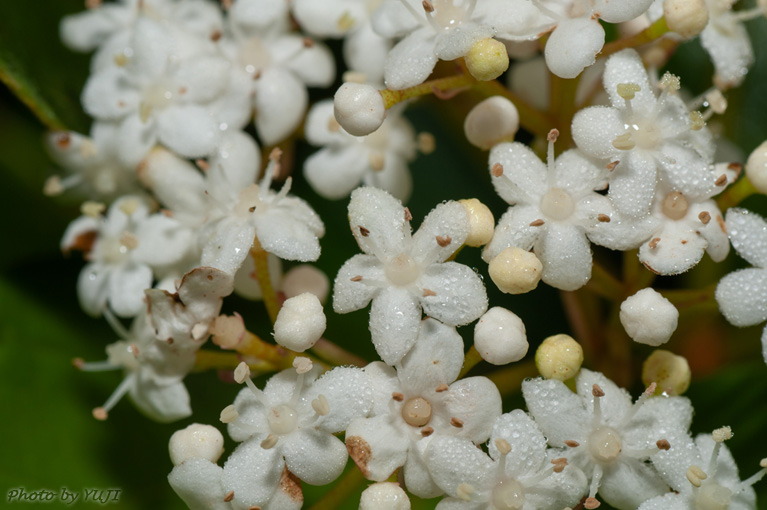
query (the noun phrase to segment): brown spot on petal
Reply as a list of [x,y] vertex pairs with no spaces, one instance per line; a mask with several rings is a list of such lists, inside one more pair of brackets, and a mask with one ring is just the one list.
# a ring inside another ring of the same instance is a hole
[[661,240],[659,237],[656,237],[651,240],[648,245],[650,249],[655,249],[658,245]]
[[656,445],[659,449],[664,450],[669,450],[671,446],[668,440],[664,439],[661,439],[656,442]]
[[285,466],[282,473],[279,484],[279,489],[295,502],[303,503],[303,494],[300,480],[292,473]]
[[608,215],[604,214],[598,214],[597,219],[601,222],[607,223],[611,221],[611,219]]
[[580,443],[576,442],[578,441],[571,440],[567,440],[563,443],[567,446],[573,448],[580,446]]
[[423,297],[436,296],[436,294],[433,290],[426,288],[423,289],[423,293],[422,295]]
[[222,35],[223,35],[221,31],[215,30],[217,31],[212,32],[210,36],[211,41],[215,42],[221,39]]
[[545,223],[543,219],[537,219],[532,222],[528,225],[531,226],[536,227],[544,225],[544,223]]
[[492,166],[491,173],[494,177],[500,177],[503,173],[503,168],[501,164],[500,163],[496,163]]
[[361,275],[357,275],[355,276],[350,278],[350,281],[357,282],[362,281],[363,277]]
[[711,217],[710,213],[706,211],[702,211],[698,216],[698,217],[703,224],[706,225],[710,222]]
[[346,437],[346,446],[350,456],[365,477],[369,476],[370,472],[367,466],[372,456],[370,446],[365,440],[358,436]]
[[732,171],[736,172],[736,178],[739,177],[743,169],[743,165],[739,163],[730,163],[727,168]]
[[727,234],[727,229],[724,221],[721,215],[717,215],[716,219],[719,226],[723,233]]
[[443,392],[448,391],[449,388],[447,384],[441,384],[434,390],[437,392]]
[[619,161],[614,161],[610,163],[606,166],[606,167],[608,171],[612,171],[616,168],[619,163]]
[[224,500],[226,502],[231,502],[234,498],[234,491],[230,491],[225,495]]
[[358,226],[359,231],[362,236],[364,237],[368,237],[370,233],[370,231],[364,227],[362,226]]
[[65,247],[63,251],[66,256],[73,250],[80,251],[86,255],[90,253],[91,251],[97,236],[98,232],[94,230],[92,231],[88,231],[76,236],[72,243]]

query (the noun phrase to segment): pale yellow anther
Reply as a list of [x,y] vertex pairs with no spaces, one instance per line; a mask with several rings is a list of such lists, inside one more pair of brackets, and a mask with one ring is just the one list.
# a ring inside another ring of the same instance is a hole
[[118,53],[114,56],[114,62],[117,67],[124,67],[128,62],[128,57],[122,52]]
[[689,115],[690,121],[690,129],[694,131],[701,130],[706,124],[703,116],[700,112],[696,111],[691,111]]
[[250,370],[248,365],[244,362],[240,362],[240,364],[236,368],[234,372],[234,380],[240,384],[244,382],[246,378],[250,378]]
[[337,26],[339,30],[344,32],[347,31],[354,26],[355,20],[348,11],[345,11],[339,18],[337,21]]
[[55,175],[50,177],[45,181],[43,191],[45,195],[50,197],[60,195],[64,190],[61,179],[58,175]]
[[226,424],[231,423],[237,419],[239,415],[234,405],[229,405],[222,410],[220,414],[220,421]]
[[717,89],[715,89],[706,94],[706,100],[709,104],[712,111],[717,114],[722,114],[726,111],[728,104],[727,99],[723,95],[721,91]]
[[342,76],[342,81],[345,82],[358,83],[362,84],[367,83],[367,75],[359,71],[354,71],[350,70],[345,72]]
[[634,83],[621,83],[617,85],[617,91],[618,95],[624,99],[631,100],[636,96],[634,95],[642,89],[638,84]]
[[495,443],[496,447],[502,455],[506,455],[510,453],[511,449],[511,445],[505,440],[501,438],[496,438]]
[[767,468],[767,458],[765,458],[761,460],[759,464],[761,468]]
[[456,490],[456,496],[460,499],[464,501],[471,502],[471,495],[476,491],[472,485],[465,483],[461,483]]
[[428,132],[420,132],[417,137],[417,146],[419,151],[423,154],[427,155],[433,153],[436,148],[436,140],[433,134]]
[[120,244],[129,250],[135,250],[138,246],[138,238],[132,233],[127,231],[123,231],[120,236],[119,240]]
[[505,72],[509,66],[509,58],[505,44],[492,38],[477,40],[464,57],[465,62],[468,70],[473,77],[480,81],[488,81],[493,80]]
[[244,336],[246,331],[244,325],[243,319],[240,315],[235,313],[233,316],[222,315],[215,318],[211,323],[208,329],[212,336],[213,343],[225,349],[234,349],[240,342]]
[[502,292],[510,294],[520,294],[528,292],[536,288],[540,280],[542,272],[542,264],[534,253],[515,247],[508,247],[490,261],[488,271],[491,278],[496,285]]
[[675,92],[681,89],[681,81],[679,77],[670,73],[671,72],[666,72],[660,81],[660,85],[661,89],[670,92]]
[[688,363],[686,359],[667,350],[659,349],[653,352],[646,360],[643,365],[642,372],[642,380],[644,384],[649,385],[654,382],[656,385],[655,393],[673,396],[681,395],[688,389],[691,378],[691,371]]
[[303,374],[309,372],[313,367],[312,361],[308,358],[298,356],[293,361],[293,366],[296,370],[297,374]]
[[201,322],[194,325],[191,330],[191,334],[193,339],[197,341],[201,341],[206,337],[209,330],[208,328],[208,324]]
[[629,150],[633,149],[636,145],[631,137],[631,133],[628,132],[618,136],[613,140],[612,144],[616,149],[621,150]]
[[713,431],[712,433],[712,437],[715,442],[719,443],[723,442],[732,438],[732,431],[729,426],[725,426],[720,428]]
[[380,152],[375,151],[371,153],[369,157],[369,161],[368,162],[371,169],[375,171],[380,171],[384,169],[385,164],[385,160],[384,155]]
[[122,212],[128,216],[130,216],[139,208],[140,204],[139,200],[133,198],[123,200],[120,204],[119,208]]
[[105,211],[106,207],[104,203],[89,201],[85,201],[81,206],[80,210],[82,214],[94,218],[98,218]]
[[260,446],[264,449],[271,449],[277,444],[279,437],[271,432],[260,444]]
[[318,415],[323,416],[327,415],[330,411],[329,403],[326,397],[321,393],[316,400],[315,398],[311,403],[313,409]]
[[687,479],[693,486],[697,487],[701,487],[701,481],[706,479],[707,477],[706,473],[697,465],[693,465],[687,470],[686,475]]
[[466,246],[477,247],[487,244],[492,239],[494,232],[495,221],[492,213],[487,206],[477,199],[461,199],[459,202],[465,209],[469,218],[469,224],[470,230],[465,242]]
[[570,335],[561,334],[546,338],[538,348],[536,352],[535,359],[536,365],[540,374],[547,379],[553,379],[564,381],[574,377],[578,372],[583,362],[583,351],[580,345]]

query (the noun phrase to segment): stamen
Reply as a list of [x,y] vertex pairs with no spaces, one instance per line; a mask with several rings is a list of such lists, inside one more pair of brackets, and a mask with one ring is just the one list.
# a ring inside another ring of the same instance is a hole
[[491,174],[495,177],[499,177],[503,175],[503,167],[500,163],[496,163],[492,166],[491,170]]
[[436,240],[437,244],[441,247],[446,247],[451,244],[452,240],[452,238],[448,235],[444,236],[436,236]]
[[248,366],[245,362],[241,362],[234,371],[234,378],[237,383],[245,383],[256,398],[256,400],[266,407],[269,407],[265,396],[261,390],[257,388],[250,378],[250,370]]
[[424,288],[422,293],[422,297],[427,297],[434,296],[438,295],[433,290],[426,288]]
[[760,467],[763,468],[755,473],[755,474],[743,481],[738,484],[733,492],[735,494],[736,494],[747,488],[752,486],[763,478],[767,475],[767,458],[760,460]]
[[276,434],[270,433],[260,444],[260,446],[264,449],[270,449],[274,447],[277,443],[279,439],[279,438]]
[[364,237],[368,237],[370,233],[370,231],[364,227],[362,226],[358,226],[358,228],[361,236],[362,235]]
[[554,145],[559,136],[559,132],[556,128],[549,131],[547,138],[548,143],[547,154],[547,160],[548,174],[551,178],[554,174],[554,170],[555,156]]
[[312,407],[316,413],[320,416],[324,416],[328,414],[330,410],[329,402],[323,394],[319,394],[317,399],[314,399],[311,403]]
[[430,13],[434,11],[434,6],[427,0],[423,0],[422,3],[422,5],[424,9],[427,13]]
[[578,441],[570,440],[565,440],[564,443],[567,446],[573,448],[580,446],[580,443],[576,442]]
[[425,427],[421,429],[421,433],[423,437],[427,437],[433,434],[434,430],[432,427],[428,426]]
[[531,226],[536,227],[544,225],[544,223],[545,223],[543,219],[537,219],[533,221],[528,225]]
[[627,132],[618,136],[613,140],[612,144],[616,149],[621,150],[631,150],[637,145],[631,138],[631,133]]
[[594,428],[598,427],[601,423],[602,417],[600,398],[606,395],[599,385],[594,384],[592,390],[592,394],[594,398],[593,419],[593,424]]
[[700,112],[696,111],[691,111],[689,115],[690,121],[690,130],[696,131],[700,130],[704,127],[706,123],[704,117]]
[[589,496],[586,501],[584,505],[585,508],[590,509],[597,508],[601,504],[594,498],[601,484],[601,479],[603,475],[603,469],[599,464],[595,464],[592,475],[592,478],[589,490]]
[[661,450],[667,451],[669,450],[671,446],[668,440],[664,439],[661,439],[656,442],[656,446]]
[[90,217],[98,219],[101,215],[106,209],[105,204],[99,202],[89,201],[85,201],[81,206],[80,210],[82,214]]
[[404,214],[404,218],[406,222],[410,222],[413,218],[413,217],[408,207],[405,207]]
[[403,394],[398,392],[393,392],[392,395],[393,400],[400,402],[401,402],[404,400],[404,396]]
[[661,89],[665,92],[673,93],[679,91],[681,87],[681,81],[679,77],[670,73],[671,72],[666,72],[660,81],[660,85]]
[[119,369],[123,367],[111,364],[108,360],[95,362],[85,362],[80,358],[75,358],[72,362],[75,367],[79,370],[86,372],[90,372],[111,371]]
[[447,384],[441,384],[434,390],[439,393],[443,392],[448,391],[449,388]]
[[686,476],[689,482],[695,487],[701,487],[701,481],[708,477],[706,473],[697,465],[694,465],[687,469]]
[[726,426],[715,430],[712,433],[712,437],[715,443],[709,462],[708,471],[711,477],[716,477],[718,454],[722,443],[732,437],[732,432],[730,426]]
[[639,409],[648,398],[653,395],[656,389],[656,383],[652,382],[643,393],[636,401],[631,408],[626,414],[623,418],[619,427],[620,428],[626,427]]
[[358,282],[362,281],[363,277],[361,275],[357,275],[355,276],[350,278],[350,281],[354,282]]
[[609,223],[611,220],[610,216],[601,213],[597,215],[598,222],[599,221],[605,223]]
[[238,418],[239,414],[233,404],[226,407],[221,411],[220,416],[220,421],[226,424],[234,422]]
[[306,373],[310,371],[313,367],[312,361],[306,357],[296,357],[293,361],[293,366],[296,370],[297,374],[301,375]]
[[135,374],[130,374],[124,378],[107,400],[105,404],[101,407],[93,410],[93,415],[96,419],[104,421],[108,415],[108,413],[131,388],[134,383]]
[[469,484],[465,483],[461,483],[456,490],[456,496],[460,499],[469,502],[471,501],[471,496],[475,491],[474,487]]
[[226,502],[231,502],[234,498],[234,491],[230,491],[225,495],[224,500]]
[[698,217],[703,224],[706,225],[710,222],[711,218],[711,217],[710,213],[706,211],[702,211],[698,216]]
[[464,424],[463,420],[460,419],[455,417],[452,417],[450,421],[451,425],[458,428],[462,428]]
[[494,443],[496,447],[499,451],[504,456],[509,454],[511,450],[511,445],[506,440],[501,438],[497,438]]

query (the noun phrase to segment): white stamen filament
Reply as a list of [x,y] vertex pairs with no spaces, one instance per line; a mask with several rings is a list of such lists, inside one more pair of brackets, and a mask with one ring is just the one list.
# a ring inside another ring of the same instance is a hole
[[733,493],[736,494],[747,488],[752,486],[763,478],[767,475],[767,466],[758,471],[753,475],[745,480],[744,480],[737,485]]
[[634,402],[632,407],[626,414],[623,418],[618,428],[625,428],[633,418],[636,414],[639,409],[649,397],[653,395],[655,391],[656,387],[656,383],[652,382],[639,398]]
[[599,464],[595,464],[593,469],[592,478],[589,490],[589,498],[594,498],[598,491],[599,487],[601,483],[601,479],[603,475],[603,469]]
[[102,407],[104,411],[109,412],[129,390],[133,387],[135,375],[132,373],[125,377],[113,392]]

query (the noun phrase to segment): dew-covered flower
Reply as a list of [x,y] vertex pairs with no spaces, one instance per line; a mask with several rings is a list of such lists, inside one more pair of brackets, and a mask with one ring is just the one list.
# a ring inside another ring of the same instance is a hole
[[732,11],[733,4],[738,0],[705,0],[709,13],[709,23],[699,36],[701,44],[711,57],[715,70],[714,82],[720,89],[724,89],[740,85],[754,60],[753,48],[749,37],[740,14]]
[[306,118],[305,135],[309,142],[323,147],[307,159],[304,165],[304,173],[312,188],[319,194],[328,199],[339,199],[348,196],[360,183],[387,191],[402,201],[408,201],[412,187],[412,178],[407,164],[414,159],[416,152],[415,134],[413,128],[401,114],[402,110],[396,108],[387,112],[386,121],[375,131],[366,137],[358,137],[348,134],[335,119],[333,111],[333,101],[325,100],[313,106]]
[[411,236],[410,211],[389,194],[376,188],[362,187],[352,193],[349,208],[349,219],[353,235],[364,254],[355,255],[342,266],[335,280],[333,302],[336,313],[346,313],[363,308],[372,300],[370,316],[370,329],[373,343],[381,359],[389,365],[399,362],[415,343],[423,310],[429,316],[451,326],[467,324],[482,315],[487,307],[487,298],[482,281],[472,269],[464,265],[447,260],[466,240],[470,227],[467,211],[459,202],[448,202],[438,205],[424,220],[419,230]]
[[364,370],[370,376],[374,392],[374,406],[370,417],[354,420],[346,430],[346,445],[352,457],[364,475],[370,480],[385,481],[398,468],[404,466],[404,482],[410,492],[421,497],[433,497],[441,494],[441,490],[432,480],[424,452],[431,439],[444,435],[461,438],[471,443],[480,444],[489,437],[494,420],[501,414],[501,397],[495,385],[485,377],[470,377],[456,381],[463,363],[463,342],[455,329],[432,319],[421,321],[418,340],[413,348],[402,360],[396,370],[380,362],[371,363]]
[[[725,223],[731,242],[737,254],[755,267],[738,270],[723,277],[718,284],[715,296],[721,312],[730,323],[740,327],[755,325],[767,320],[767,222],[756,214],[741,208],[732,208],[727,211]],[[767,364],[767,328],[762,335],[762,346],[764,359]]]
[[568,466],[566,458],[553,458],[547,454],[545,437],[532,419],[520,409],[499,417],[495,422],[489,444],[489,456],[469,441],[449,436],[437,436],[429,444],[426,450],[425,459],[435,482],[449,496],[437,505],[437,510],[556,510],[575,505],[586,492],[587,480],[581,470],[574,466]]
[[522,392],[529,410],[551,446],[564,449],[561,453],[569,462],[582,469],[590,479],[589,495],[585,507],[592,510],[600,504],[594,499],[597,491],[606,502],[621,510],[633,510],[646,499],[664,494],[668,489],[665,483],[646,461],[662,450],[670,447],[668,437],[672,434],[686,434],[692,418],[692,408],[687,398],[662,396],[650,398],[655,389],[654,383],[633,405],[629,394],[599,373],[582,369],[576,380],[577,395],[560,381],[539,379],[522,382]]
[[[230,436],[241,443],[224,464],[222,483],[226,493],[234,492],[230,497],[238,508],[266,505],[279,490],[284,473],[313,485],[329,484],[343,472],[348,456],[344,443],[333,435],[346,429],[353,419],[367,415],[372,406],[373,390],[368,376],[358,368],[338,367],[320,377],[321,367],[313,366],[309,358],[296,358],[293,369],[282,371],[268,381],[263,391],[257,388],[250,379],[248,367],[242,362],[235,372],[235,380],[248,385],[222,413],[222,421],[229,424],[228,429]],[[296,483],[299,493],[301,484]]]

